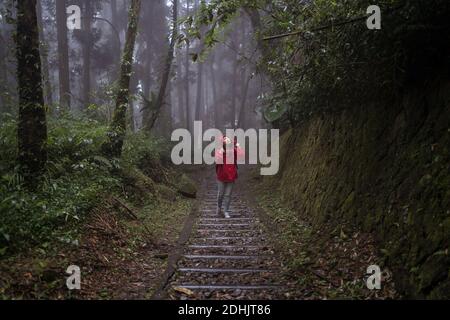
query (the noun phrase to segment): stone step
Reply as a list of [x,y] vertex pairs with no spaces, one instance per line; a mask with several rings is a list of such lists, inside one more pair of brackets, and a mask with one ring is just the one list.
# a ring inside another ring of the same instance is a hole
[[184,284],[182,284],[176,285],[175,283],[174,287],[179,287],[188,289],[193,290],[235,290],[237,289],[242,290],[256,290],[275,289],[279,289],[282,287],[279,285],[264,284],[260,285],[231,285],[227,284],[207,285]]
[[234,260],[238,260],[242,259],[246,260],[253,259],[263,259],[271,257],[267,255],[201,255],[185,254],[183,257],[187,259],[220,259],[229,260],[227,259]]
[[178,263],[178,268],[204,268],[227,269],[279,269],[281,266],[274,256],[269,258],[251,259],[200,259],[202,258],[194,259],[181,259]]
[[210,218],[200,218],[199,221],[202,222],[232,222],[232,223],[241,221],[245,222],[246,221],[257,221],[256,219],[248,217],[234,218],[219,218],[214,217]]
[[232,223],[221,223],[219,224],[198,224],[197,227],[199,229],[211,229],[230,230],[237,230],[254,229],[254,225],[252,224],[244,223],[246,224]]
[[264,244],[265,240],[264,238],[256,237],[207,237],[203,238],[192,238],[189,244],[196,245],[196,244],[203,245],[239,245],[243,246],[248,245],[259,245]]
[[188,248],[195,249],[217,249],[238,250],[242,249],[253,250],[259,250],[263,251],[268,250],[268,247],[253,245],[242,245],[244,246],[236,245],[204,245],[192,244],[194,245],[189,245]]
[[244,268],[240,269],[234,268],[179,268],[178,270],[179,272],[200,273],[259,273],[263,272],[265,273],[276,272],[275,270],[263,269],[248,269]]

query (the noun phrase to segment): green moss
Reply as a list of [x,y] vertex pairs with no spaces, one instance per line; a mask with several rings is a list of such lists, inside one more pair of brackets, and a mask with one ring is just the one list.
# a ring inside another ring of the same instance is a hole
[[448,280],[448,275],[450,262],[450,258],[448,252],[442,251],[444,252],[438,252],[434,254],[421,266],[420,271],[418,277],[420,281],[419,284],[419,289],[422,291],[427,291],[435,284],[447,278]]
[[176,186],[178,191],[179,192],[186,197],[195,198],[197,193],[197,187],[194,181],[188,177],[184,174],[182,174]]
[[[315,118],[304,123],[301,128],[291,130],[281,138],[282,174],[269,180],[269,184],[280,186],[281,197],[285,203],[295,208],[300,215],[308,217],[318,227],[327,220],[335,220],[337,225],[348,223],[375,232],[381,247],[385,248],[386,258],[394,272],[399,288],[413,297],[422,297],[435,292],[433,287],[446,288],[444,284],[435,280],[444,273],[445,260],[431,256],[436,252],[446,249],[450,233],[450,216],[448,211],[450,194],[450,180],[448,168],[449,156],[446,146],[450,144],[449,134],[444,126],[434,135],[435,141],[429,134],[430,130],[436,131],[437,117],[442,117],[442,112],[432,112],[425,122],[417,120],[423,116],[423,110],[414,105],[405,113],[394,106],[387,107],[379,106],[368,111],[359,109],[323,118]],[[407,102],[415,100],[410,97]]]

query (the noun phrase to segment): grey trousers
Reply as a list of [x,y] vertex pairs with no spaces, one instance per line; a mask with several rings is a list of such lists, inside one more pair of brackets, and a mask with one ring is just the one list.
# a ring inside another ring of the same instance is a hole
[[228,183],[220,181],[218,181],[218,190],[217,201],[218,209],[222,210],[222,204],[225,212],[229,212],[229,210],[231,199],[232,192],[234,184],[233,182]]

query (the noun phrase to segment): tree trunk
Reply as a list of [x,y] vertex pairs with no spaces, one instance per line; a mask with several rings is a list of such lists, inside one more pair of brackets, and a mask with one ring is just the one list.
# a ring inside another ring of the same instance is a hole
[[2,34],[2,30],[0,30],[0,112],[6,112],[6,99],[4,99],[4,94],[6,90],[7,84],[7,73],[5,59],[6,61],[6,43],[3,38]]
[[[153,93],[151,92],[152,84],[152,67],[154,51],[154,45],[152,42],[152,34],[149,29],[143,32],[144,37],[145,35],[146,48],[145,63],[143,79],[143,103],[141,108],[142,120],[141,127],[145,127],[146,123],[150,122],[151,112],[152,110],[151,105],[154,101]],[[155,10],[155,5],[153,2],[151,6],[147,7],[148,11],[147,15],[153,16],[157,10]]]
[[173,127],[172,120],[172,106],[173,108],[172,95],[169,93],[172,92],[172,83],[170,80],[168,83],[167,93],[168,92],[167,96],[165,100],[165,106],[161,111],[158,121],[158,132],[163,136],[170,136],[170,132],[171,132]]
[[56,16],[57,30],[58,52],[59,81],[60,107],[66,110],[70,110],[71,98],[69,69],[69,67],[68,39],[67,38],[67,25],[66,4],[66,0],[57,0],[56,3]]
[[[147,45],[146,62],[143,79],[143,96],[147,99],[153,100],[151,92],[152,80],[152,53],[151,40],[147,38]],[[143,126],[150,121],[151,110],[149,100],[145,100],[141,109],[142,117],[142,124]]]
[[40,43],[41,61],[43,77],[45,102],[48,106],[53,104],[51,83],[49,74],[48,53],[48,45],[46,41],[43,24],[42,11],[42,0],[37,0],[37,6],[36,8],[37,12],[37,16],[38,26],[40,34]]
[[[177,97],[177,111],[176,113],[179,117],[179,121],[172,123],[178,127],[183,127],[183,124],[186,123],[185,118],[184,96],[183,92],[184,90],[182,74],[182,63],[183,65],[182,57],[183,59],[182,52],[182,48],[177,49],[176,58],[176,65],[177,69],[176,70],[177,79],[176,83]],[[181,29],[179,25],[178,28],[178,33],[180,33]]]
[[[204,33],[203,30],[203,26],[201,26],[200,29],[201,37],[197,52],[198,57],[196,63],[197,61],[197,82],[196,101],[194,117],[195,121],[196,121],[200,120],[201,114],[200,115],[202,105],[203,103],[203,62],[200,61],[200,55],[202,51],[203,48],[202,41]],[[195,0],[195,14],[198,14],[199,8],[199,0]]]
[[125,45],[121,65],[120,77],[116,100],[116,106],[114,111],[113,120],[108,134],[109,140],[103,147],[103,150],[106,155],[113,157],[120,157],[126,132],[126,123],[127,107],[129,103],[130,83],[133,61],[134,50],[137,33],[139,18],[141,4],[141,0],[131,0],[131,3],[129,13],[129,19]]
[[46,146],[47,136],[47,129],[46,116],[42,86],[41,61],[39,49],[39,33],[36,10],[36,0],[17,0],[17,33],[16,35],[17,47],[16,53],[17,57],[17,74],[18,80],[19,102],[18,141],[18,159],[21,171],[26,181],[31,187],[35,187],[37,178],[43,173],[47,159],[47,150]]
[[200,120],[201,114],[201,110],[203,103],[203,63],[201,62],[196,62],[198,63],[197,76],[197,85],[196,100],[195,115],[195,119],[196,121]]
[[[187,40],[186,45],[185,67],[185,79],[184,83],[185,87],[185,97],[186,123],[186,127],[189,131],[191,128],[191,121],[192,121],[190,105],[190,88],[189,84],[190,58],[190,47],[189,40]],[[189,9],[190,5],[190,1],[188,0],[186,1],[187,9],[187,15],[189,15],[190,11]]]
[[179,122],[180,126],[184,126],[182,125],[186,122],[185,119],[185,114],[184,97],[184,93],[182,73],[182,52],[180,48],[177,53],[177,85],[176,83],[177,91],[177,107],[179,118]]
[[[134,97],[136,95],[139,82],[139,78],[140,80],[142,75],[142,70],[140,70],[140,67],[138,62],[136,58],[133,69],[137,71],[132,73],[130,80],[130,84],[129,87],[130,88],[129,95],[130,97]],[[129,101],[128,116],[127,121],[130,125],[130,128],[129,126],[131,132],[135,132],[135,119],[134,115],[135,101],[132,99],[133,100]]]
[[238,53],[235,54],[234,63],[233,77],[232,84],[232,98],[231,96],[232,101],[230,114],[229,118],[231,123],[231,128],[234,128],[236,124],[236,115],[237,95],[237,80],[239,64],[238,57]]
[[[251,76],[246,74],[248,73],[246,67],[242,70],[240,82],[241,94],[240,96],[241,100],[239,112],[238,116],[238,120],[237,127],[242,129],[245,124],[245,109],[249,85]],[[246,43],[245,39],[246,33],[246,27],[245,20],[241,16],[241,24],[240,28],[241,32],[241,41],[242,45],[241,49],[244,54],[246,53]]]
[[115,64],[113,72],[113,78],[114,80],[119,72],[119,68],[121,55],[121,51],[120,34],[118,35],[114,35],[117,31],[118,25],[117,1],[118,0],[111,0],[111,9],[112,17],[111,15],[112,24],[116,29],[112,30],[112,35],[114,43],[113,51],[114,49]]
[[[248,93],[249,86],[251,79],[250,75],[246,80],[245,77],[246,76],[244,76],[242,80],[244,80],[242,82],[244,86],[243,87],[242,97],[240,111],[238,121],[238,128],[242,128],[245,129],[246,123],[246,105]],[[245,72],[244,71],[244,75],[247,73]]]
[[220,109],[218,105],[218,94],[217,90],[216,77],[214,69],[215,58],[215,54],[213,54],[210,65],[211,82],[212,88],[213,103],[214,117],[214,122],[215,128],[219,128],[220,124],[220,116],[219,111]]
[[244,10],[250,18],[251,23],[255,34],[256,34],[256,39],[257,47],[259,51],[262,55],[266,57],[270,57],[269,50],[270,49],[267,44],[263,40],[263,34],[261,28],[261,17],[259,12],[258,9],[254,8],[246,7]]
[[174,0],[173,3],[173,19],[172,17],[173,25],[172,35],[167,56],[164,67],[164,70],[159,90],[149,122],[145,124],[145,128],[148,132],[154,127],[155,123],[159,116],[165,100],[166,92],[169,80],[174,53],[175,42],[176,42],[178,31],[178,0]]
[[91,84],[91,55],[92,43],[91,38],[92,8],[91,0],[84,0],[84,15],[82,20],[82,24],[83,34],[82,33],[83,41],[82,50],[83,62],[82,85],[82,98],[83,108],[87,109],[90,104]]

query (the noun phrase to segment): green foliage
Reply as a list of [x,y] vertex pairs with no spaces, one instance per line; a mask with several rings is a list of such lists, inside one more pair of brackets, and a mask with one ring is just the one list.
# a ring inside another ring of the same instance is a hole
[[241,7],[255,7],[259,4],[263,3],[265,1],[258,1],[230,0],[226,1],[216,0],[211,0],[207,5],[205,1],[201,2],[198,10],[194,16],[188,16],[180,20],[180,24],[183,32],[180,35],[178,41],[181,42],[188,42],[196,40],[200,40],[203,44],[200,56],[196,53],[191,55],[194,62],[199,60],[203,61],[210,50],[216,43],[224,40],[222,36],[231,22],[237,15]]
[[[450,2],[443,0],[420,1],[390,0],[379,4],[382,12],[382,30],[369,30],[366,25],[366,9],[374,3],[368,0],[357,1],[349,0],[340,1],[318,0],[300,2],[296,0],[264,1],[229,0],[225,1],[211,1],[206,7],[201,9],[200,17],[192,22],[193,28],[199,30],[202,24],[210,24],[210,29],[206,34],[211,38],[205,42],[212,47],[220,32],[242,8],[248,13],[249,9],[258,9],[261,17],[261,30],[255,30],[257,40],[264,44],[265,48],[259,64],[272,80],[274,95],[265,100],[268,106],[281,105],[288,107],[290,123],[294,125],[313,114],[338,111],[353,106],[363,105],[368,106],[368,102],[394,98],[397,93],[410,86],[426,85],[426,79],[431,79],[444,70],[450,43],[448,17],[450,10]],[[265,41],[260,38],[295,33]],[[192,30],[191,35],[197,34]]]
[[66,228],[75,224],[83,218],[88,209],[94,205],[102,192],[111,192],[119,183],[119,178],[111,175],[109,171],[110,167],[98,159],[100,146],[105,137],[106,127],[93,120],[85,119],[78,119],[68,116],[58,119],[49,119],[49,137],[48,141],[49,155],[48,171],[44,178],[40,187],[37,192],[29,192],[22,184],[22,179],[15,166],[16,148],[16,121],[12,119],[4,119],[0,128],[1,146],[3,151],[0,160],[0,249],[4,253],[26,245],[41,244],[50,239],[62,239],[66,242],[69,235],[67,230],[72,230],[72,235],[77,228]]
[[116,192],[123,181],[120,168],[129,168],[142,163],[143,159],[151,159],[155,162],[165,158],[169,153],[170,144],[161,139],[149,136],[142,132],[134,134],[129,133],[125,139],[123,158],[116,160],[105,158],[100,150],[107,137],[107,125],[85,117],[75,117],[67,114],[61,117],[49,119],[48,145],[49,157],[47,171],[38,190],[33,192],[28,191],[23,185],[23,180],[16,166],[17,124],[11,115],[3,115],[0,127],[0,146],[2,150],[0,157],[0,256],[14,252],[18,249],[32,245],[40,245],[57,240],[67,243],[76,243],[77,227],[83,220],[89,210],[102,198],[102,194],[110,194]]
[[80,161],[96,154],[102,144],[106,139],[107,126],[101,124],[97,121],[86,118],[77,119],[67,114],[64,118],[55,119],[53,118],[49,119],[49,131],[48,146],[49,158],[61,162],[66,162]]
[[286,106],[278,104],[275,104],[265,109],[264,116],[267,122],[274,122],[278,120],[284,116],[282,115],[285,115],[288,109]]
[[15,165],[15,160],[17,156],[17,152],[16,148],[17,144],[17,134],[16,130],[17,126],[17,122],[13,116],[9,114],[2,114],[0,117],[0,173],[5,172],[12,171]]
[[[382,30],[368,30],[366,26],[366,8],[373,3],[369,1],[327,1],[317,0],[301,6],[294,1],[283,1],[284,5],[274,6],[272,13],[273,18],[268,21],[265,34],[279,34],[305,30],[297,35],[274,40],[272,44],[276,44],[271,56],[265,59],[277,93],[284,93],[273,98],[270,104],[280,100],[291,108],[291,123],[297,123],[313,114],[341,110],[352,106],[365,105],[369,102],[392,98],[405,87],[423,83],[439,72],[439,66],[445,62],[443,52],[448,52],[448,36],[443,36],[438,30],[449,26],[446,20],[450,9],[448,3],[438,0],[425,3],[418,1],[391,0],[380,5],[382,10]],[[345,23],[359,17],[363,18],[350,23]],[[416,49],[429,48],[427,52]]]
[[155,137],[150,135],[143,131],[139,131],[141,132],[130,134],[128,135],[123,147],[122,156],[122,165],[135,165],[140,163],[144,159],[149,159],[158,160],[167,156],[170,152],[170,144],[165,141],[164,139]]

